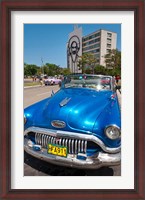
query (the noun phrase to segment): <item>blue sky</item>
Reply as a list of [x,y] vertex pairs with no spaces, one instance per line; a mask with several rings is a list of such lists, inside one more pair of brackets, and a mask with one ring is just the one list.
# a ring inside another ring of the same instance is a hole
[[[43,63],[52,63],[60,66],[61,67],[67,67],[66,64],[66,59],[67,61],[66,54],[66,46],[68,39],[70,31],[71,33],[74,29],[74,24],[25,24],[24,27],[24,62],[28,64],[34,64],[41,67],[42,63],[41,58],[43,59]],[[117,49],[121,51],[121,24],[80,24],[77,26],[82,27],[83,32],[83,36],[84,36],[91,33],[97,31],[95,30],[104,29],[110,31],[116,32],[117,34]]]

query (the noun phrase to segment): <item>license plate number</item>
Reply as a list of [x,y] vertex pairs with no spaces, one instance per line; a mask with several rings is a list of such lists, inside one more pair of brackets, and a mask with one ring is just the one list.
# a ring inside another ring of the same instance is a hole
[[62,146],[54,144],[48,144],[48,153],[51,154],[64,157],[67,157],[67,147]]

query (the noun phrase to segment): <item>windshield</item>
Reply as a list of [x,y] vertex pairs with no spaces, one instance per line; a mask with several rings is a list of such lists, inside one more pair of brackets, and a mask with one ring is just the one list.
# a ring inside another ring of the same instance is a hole
[[69,75],[71,76],[64,77],[64,80],[62,86],[66,88],[71,88],[69,87],[78,88],[89,88],[97,90],[111,90],[112,86],[111,88],[111,77],[109,76],[105,76],[101,75],[103,76],[91,75]]

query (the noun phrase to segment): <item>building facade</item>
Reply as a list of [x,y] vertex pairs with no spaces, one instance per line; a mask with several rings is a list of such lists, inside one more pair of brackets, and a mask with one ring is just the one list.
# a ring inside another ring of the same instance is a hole
[[[97,61],[97,63],[95,64],[101,65],[105,67],[107,67],[106,65],[104,56],[112,49],[116,49],[117,41],[117,33],[106,30],[99,30],[92,33],[83,37],[82,36],[82,30],[81,28],[81,32],[76,28],[69,36],[69,41],[73,36],[78,34],[79,37],[81,42],[80,44],[80,48],[78,54],[78,60],[82,53],[90,53],[94,55]],[[76,60],[75,67],[72,68],[72,62],[71,55],[69,54],[67,54],[68,60],[69,61],[67,66],[73,74],[74,73],[78,73],[77,61]]]

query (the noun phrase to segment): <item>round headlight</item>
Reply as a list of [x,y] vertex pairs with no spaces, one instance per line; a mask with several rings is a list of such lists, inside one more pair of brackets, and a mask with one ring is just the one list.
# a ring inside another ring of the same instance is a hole
[[121,131],[119,127],[114,125],[109,125],[111,126],[106,127],[105,132],[106,136],[110,139],[114,140],[119,138],[121,135]]
[[27,120],[25,114],[24,117],[24,124],[25,124]]

